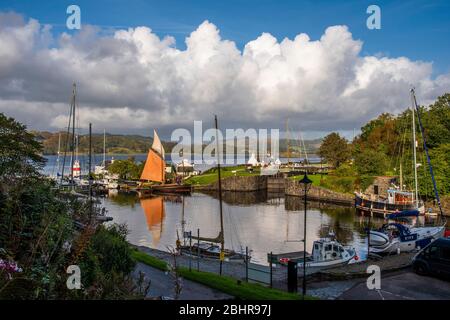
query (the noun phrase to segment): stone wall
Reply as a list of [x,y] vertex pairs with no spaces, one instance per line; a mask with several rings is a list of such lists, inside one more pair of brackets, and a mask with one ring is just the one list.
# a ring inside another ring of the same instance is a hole
[[390,182],[393,178],[394,177],[380,176],[376,177],[372,185],[369,186],[364,192],[368,194],[374,194],[374,186],[378,186],[378,191],[379,195],[383,197],[387,197],[387,190],[390,186]]
[[[348,205],[354,205],[354,196],[349,194],[345,194],[336,192],[316,186],[312,186],[308,192],[307,197],[312,200],[333,203]],[[290,196],[294,196],[303,197],[303,191],[301,186],[298,181],[287,179],[286,184],[285,194]]]
[[[265,176],[235,176],[222,179],[222,189],[225,193],[226,191],[241,192],[248,192],[264,190],[272,191],[268,189],[268,179],[275,179]],[[308,193],[308,199],[313,200],[331,203],[347,205],[354,205],[354,196],[350,194],[345,194],[336,192],[323,188],[315,186],[312,186]],[[284,194],[290,196],[304,197],[300,184],[296,181],[289,179],[285,179],[283,184],[284,186]],[[202,190],[217,191],[218,189],[218,181],[208,186],[201,188]],[[276,187],[280,187],[281,183],[279,180]]]
[[[267,189],[267,176],[233,176],[222,179],[222,191],[254,191],[263,190]],[[218,190],[218,181],[208,186],[203,189],[205,190]]]
[[[450,196],[440,196],[442,211],[443,209],[443,214],[446,216],[450,216]],[[434,201],[427,201],[425,204],[426,211],[428,208],[432,208],[433,213],[434,212],[439,213],[439,209],[437,203]]]

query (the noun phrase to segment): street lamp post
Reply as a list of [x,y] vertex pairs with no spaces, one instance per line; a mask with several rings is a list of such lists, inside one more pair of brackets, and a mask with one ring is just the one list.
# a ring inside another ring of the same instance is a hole
[[312,182],[308,177],[306,171],[304,175],[304,176],[299,182],[302,186],[304,193],[304,236],[303,240],[304,244],[303,263],[303,281],[302,290],[303,300],[306,294],[306,241],[307,219],[307,193],[309,190],[312,183]]

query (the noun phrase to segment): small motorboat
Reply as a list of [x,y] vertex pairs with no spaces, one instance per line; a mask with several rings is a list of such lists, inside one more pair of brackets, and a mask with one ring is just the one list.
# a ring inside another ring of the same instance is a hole
[[[314,241],[312,254],[306,253],[306,268],[314,272],[325,269],[348,264],[350,261],[358,259],[356,251],[353,247],[340,245],[340,243],[332,238],[321,238],[321,239]],[[269,262],[285,265],[290,261],[296,261],[298,268],[303,267],[304,261],[303,257],[304,251],[297,252],[272,255],[271,261],[269,255]]]
[[383,225],[379,230],[369,230],[369,252],[377,254],[387,254],[401,252],[408,252],[425,247],[427,245],[432,241],[443,236],[445,230],[445,226],[425,227],[413,227],[409,228],[408,226],[398,223],[389,223]]

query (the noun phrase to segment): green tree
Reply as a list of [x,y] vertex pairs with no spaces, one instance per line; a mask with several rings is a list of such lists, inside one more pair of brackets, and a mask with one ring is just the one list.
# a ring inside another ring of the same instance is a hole
[[333,132],[325,137],[319,149],[319,155],[332,165],[337,168],[343,163],[349,160],[351,155],[349,146],[347,140],[338,134]]
[[3,113],[0,113],[0,177],[4,178],[11,177],[37,175],[39,170],[44,165],[45,160],[40,154],[42,150],[42,145],[36,141],[34,135],[26,131],[26,127],[13,119],[5,116]]
[[360,175],[381,175],[385,173],[387,166],[388,161],[386,155],[382,153],[372,149],[365,149],[356,153],[354,161],[356,169]]
[[121,179],[139,179],[143,169],[143,165],[141,164],[137,164],[132,156],[129,159],[125,160],[115,160],[108,168],[109,173],[118,174]]

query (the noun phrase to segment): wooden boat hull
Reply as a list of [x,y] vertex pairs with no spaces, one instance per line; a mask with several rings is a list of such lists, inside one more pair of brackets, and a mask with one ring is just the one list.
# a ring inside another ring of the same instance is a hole
[[141,195],[158,194],[190,194],[192,191],[192,186],[188,185],[166,184],[162,185],[152,185],[139,188],[135,188]]
[[392,214],[403,211],[414,210],[418,210],[422,213],[424,212],[424,208],[418,208],[413,204],[392,204],[382,201],[376,201],[364,199],[359,195],[355,193],[355,207],[360,210],[377,213],[384,214]]
[[160,193],[184,193],[188,194],[192,192],[192,186],[188,185],[166,184],[164,185],[158,185],[152,186],[152,190],[155,192]]
[[[194,247],[184,246],[180,246],[179,250],[182,255],[204,258],[208,259],[219,260],[220,256],[219,252],[209,252],[206,250],[200,249],[198,252],[198,248]],[[245,261],[245,254],[241,254],[234,251],[225,249],[225,253],[224,256],[225,260],[230,261]],[[250,261],[250,256],[249,259]]]

